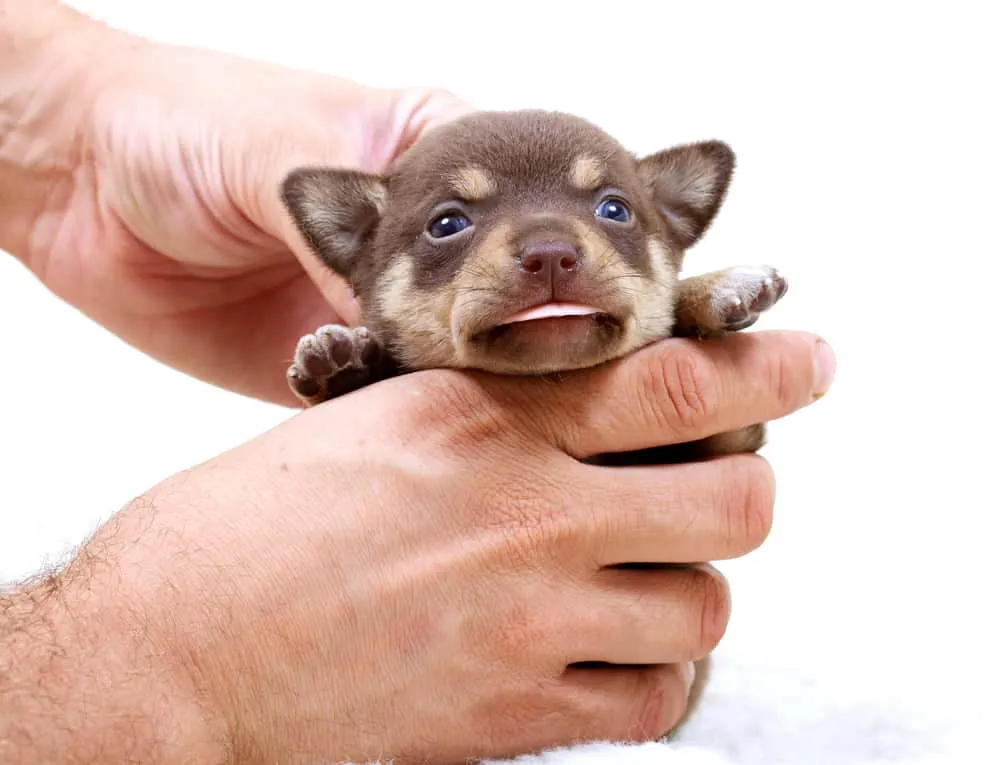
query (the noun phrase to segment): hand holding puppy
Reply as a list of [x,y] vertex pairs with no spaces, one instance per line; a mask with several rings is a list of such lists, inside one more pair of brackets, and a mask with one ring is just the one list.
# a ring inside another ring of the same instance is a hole
[[[41,674],[47,694],[16,698],[13,720],[44,719],[47,704],[59,703],[60,724],[35,741],[34,761],[62,762],[91,753],[154,761],[315,763],[325,761],[457,762],[479,757],[500,757],[586,739],[649,740],[669,730],[685,712],[690,678],[684,665],[709,653],[725,631],[730,607],[725,580],[709,566],[640,570],[614,568],[629,561],[680,564],[737,557],[761,545],[770,527],[774,488],[767,462],[752,454],[668,467],[604,468],[579,462],[586,455],[688,440],[776,418],[807,404],[829,384],[824,347],[808,334],[763,333],[701,343],[672,339],[602,368],[569,374],[554,396],[551,384],[435,370],[392,380],[302,413],[261,437],[156,487],[103,528],[51,588],[60,594],[32,608],[31,592],[17,598],[13,610],[22,614],[14,641],[46,629],[56,638],[24,646],[14,678],[26,687]],[[594,669],[593,662],[640,666]]]

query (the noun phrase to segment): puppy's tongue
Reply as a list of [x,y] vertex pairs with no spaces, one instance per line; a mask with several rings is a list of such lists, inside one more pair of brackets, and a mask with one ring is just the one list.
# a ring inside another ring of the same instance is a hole
[[570,303],[549,303],[530,308],[519,312],[507,318],[503,324],[509,324],[542,319],[591,315],[601,313],[598,309],[592,306]]

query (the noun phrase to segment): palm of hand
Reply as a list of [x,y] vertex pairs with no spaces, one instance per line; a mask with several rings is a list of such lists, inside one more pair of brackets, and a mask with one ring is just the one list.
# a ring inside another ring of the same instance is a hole
[[148,44],[130,51],[126,72],[116,71],[110,87],[95,89],[71,179],[61,191],[57,214],[51,215],[43,276],[51,289],[136,347],[174,367],[214,384],[271,401],[293,403],[284,378],[296,340],[322,323],[356,319],[349,292],[307,252],[285,216],[277,192],[282,176],[295,165],[317,162],[380,170],[428,124],[467,109],[448,93],[420,91],[375,91],[344,81],[209,52]]

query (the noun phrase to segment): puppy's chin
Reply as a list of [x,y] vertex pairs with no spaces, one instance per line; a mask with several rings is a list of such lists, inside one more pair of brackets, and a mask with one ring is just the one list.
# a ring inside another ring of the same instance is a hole
[[552,316],[542,316],[485,327],[456,338],[461,366],[497,373],[516,375],[553,373],[595,366],[621,355],[625,350],[626,325],[629,320],[598,311],[593,312]]

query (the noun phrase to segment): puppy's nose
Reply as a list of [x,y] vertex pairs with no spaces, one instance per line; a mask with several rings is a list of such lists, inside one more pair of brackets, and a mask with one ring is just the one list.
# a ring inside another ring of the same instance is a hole
[[530,274],[542,276],[553,276],[561,273],[574,271],[578,266],[580,258],[579,250],[573,245],[567,242],[557,241],[526,245],[521,251],[518,257],[520,268]]

